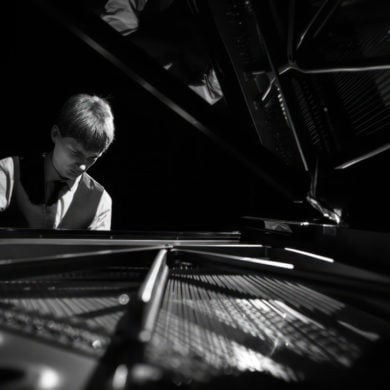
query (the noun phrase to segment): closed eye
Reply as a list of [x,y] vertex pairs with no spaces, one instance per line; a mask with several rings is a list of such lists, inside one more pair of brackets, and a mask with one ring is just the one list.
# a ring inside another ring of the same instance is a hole
[[99,155],[89,156],[91,157],[83,156],[85,155],[81,152],[70,148],[69,150],[72,156],[73,156],[80,159],[86,160],[90,163],[92,163],[96,161],[99,157]]

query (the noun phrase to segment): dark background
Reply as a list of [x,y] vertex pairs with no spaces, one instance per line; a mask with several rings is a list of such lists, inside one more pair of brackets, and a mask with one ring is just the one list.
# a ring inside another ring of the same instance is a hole
[[[6,68],[3,74],[3,127],[0,148],[0,158],[12,155],[21,155],[49,151],[52,147],[49,135],[50,129],[62,104],[70,95],[81,92],[99,95],[108,99],[114,112],[116,129],[116,139],[106,154],[88,172],[105,187],[113,198],[113,215],[112,228],[116,230],[153,229],[188,230],[227,230],[240,228],[240,217],[246,215],[281,218],[320,219],[321,215],[306,204],[297,205],[287,201],[256,177],[203,134],[123,74],[108,61],[35,5],[34,1],[24,0],[7,6],[4,13],[6,22],[4,54]],[[389,213],[388,200],[390,195],[387,170],[390,157],[389,151],[346,170],[338,177],[323,181],[321,190],[337,198],[342,194],[342,199],[349,208],[351,226],[388,230]],[[252,130],[241,125],[234,106],[230,106],[227,113],[226,134],[232,135],[241,140]],[[262,167],[272,172],[272,163],[263,158]]]
[[15,5],[9,18],[7,57],[7,69],[5,74],[6,102],[3,107],[6,119],[2,134],[0,157],[47,151],[52,148],[49,133],[61,105],[72,94],[81,92],[99,95],[109,99],[114,113],[116,128],[116,139],[109,150],[89,171],[108,191],[113,199],[113,229],[234,229],[238,227],[240,216],[288,207],[273,193],[206,137],[134,83],[130,84],[110,63],[28,1]]

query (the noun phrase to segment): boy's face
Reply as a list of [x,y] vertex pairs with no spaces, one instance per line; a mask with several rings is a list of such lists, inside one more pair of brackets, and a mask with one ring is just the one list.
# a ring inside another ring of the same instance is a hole
[[54,143],[54,146],[52,158],[52,162],[55,168],[61,177],[65,179],[75,179],[90,168],[97,160],[102,155],[102,151],[94,151],[86,150],[80,142],[71,137],[63,137],[60,132],[57,126],[53,126],[51,133],[51,137]]

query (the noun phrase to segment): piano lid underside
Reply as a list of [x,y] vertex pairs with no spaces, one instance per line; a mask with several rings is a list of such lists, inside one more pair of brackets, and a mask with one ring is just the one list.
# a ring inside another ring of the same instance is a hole
[[[57,108],[67,95],[81,89],[112,97],[118,128],[118,140],[92,173],[109,189],[115,202],[112,227],[128,229],[148,226],[172,228],[233,226],[241,215],[265,215],[278,218],[296,218],[298,213],[312,220],[321,216],[305,199],[318,166],[319,178],[315,198],[331,208],[342,208],[346,224],[386,229],[388,191],[385,184],[385,167],[388,163],[388,114],[389,86],[386,13],[387,1],[367,1],[329,2],[311,1],[289,2],[291,7],[284,7],[282,2],[254,2],[234,1],[210,2],[217,10],[206,13],[199,1],[199,17],[202,21],[215,16],[206,39],[228,104],[220,111],[195,98],[187,86],[181,84],[149,59],[100,19],[90,9],[87,17],[82,6],[93,2],[26,0],[17,10],[19,24],[15,36],[16,50],[11,50],[8,109],[17,118],[19,108],[11,102],[18,100],[20,90],[25,91],[29,104],[18,128],[29,129],[32,125],[37,131],[16,131],[7,133],[4,143],[12,153],[30,152],[32,146],[41,143],[49,148],[51,142],[40,129],[51,127]],[[316,14],[324,3],[338,5],[334,11],[325,9],[316,20]],[[254,5],[265,7],[262,14],[275,23],[268,27]],[[307,161],[309,172],[304,171],[298,142]],[[119,165],[127,178],[112,176]],[[268,44],[274,70],[264,49],[264,41]],[[361,157],[369,157],[349,167],[342,168]],[[264,40],[259,38],[256,26],[260,26]],[[46,101],[46,110],[41,110],[41,100]],[[20,135],[27,141],[21,146]],[[370,65],[383,68],[367,69]],[[382,151],[379,156],[369,153]],[[163,97],[161,105],[156,96]]]

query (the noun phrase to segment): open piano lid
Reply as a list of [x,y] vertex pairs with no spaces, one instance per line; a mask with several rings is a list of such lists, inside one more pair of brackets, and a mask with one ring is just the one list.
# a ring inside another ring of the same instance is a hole
[[[259,144],[273,155],[288,169],[294,169],[295,190],[310,204],[329,220],[350,225],[374,227],[373,219],[367,218],[369,213],[388,216],[385,165],[389,162],[390,136],[390,88],[389,3],[384,1],[347,0],[321,1],[265,1],[197,1],[200,11],[208,9],[210,23],[217,33],[215,52],[216,68],[227,100],[247,122],[257,136]],[[303,174],[309,181],[300,180]]]
[[[302,219],[322,219],[351,226],[387,230],[388,196],[384,170],[389,161],[390,135],[390,64],[388,2],[359,0],[252,1],[236,0],[210,1],[204,0],[135,2],[135,15],[140,18],[139,31],[125,36],[103,20],[104,1],[54,1],[34,0],[38,4],[132,80],[136,82],[232,156],[262,183],[268,186],[291,205],[292,215],[300,215]],[[153,49],[144,45],[143,34],[149,26],[162,32],[167,26],[172,33],[181,34],[179,20],[189,15],[197,22],[196,37],[208,54],[224,97],[215,104],[210,104],[193,92],[182,80],[163,68],[156,60]],[[164,12],[146,12],[149,4],[158,4]],[[290,215],[269,215],[279,219]],[[142,12],[148,15],[143,25]]]

